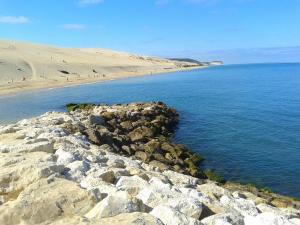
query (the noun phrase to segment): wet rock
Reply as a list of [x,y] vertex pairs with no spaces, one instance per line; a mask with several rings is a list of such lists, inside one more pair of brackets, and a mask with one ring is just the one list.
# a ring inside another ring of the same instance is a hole
[[105,121],[102,117],[95,115],[90,115],[89,119],[89,123],[92,125],[100,125],[105,126]]
[[145,126],[141,126],[143,127],[139,127],[134,130],[127,135],[130,137],[130,138],[132,142],[140,141],[144,141],[148,139],[146,138],[150,138],[153,137],[154,133],[153,133],[152,129],[149,128]]

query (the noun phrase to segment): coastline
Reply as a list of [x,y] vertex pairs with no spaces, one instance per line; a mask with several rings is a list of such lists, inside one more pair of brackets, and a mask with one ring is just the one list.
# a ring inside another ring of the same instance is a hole
[[77,79],[66,81],[67,80],[53,81],[49,80],[45,81],[34,81],[20,82],[13,84],[4,85],[0,85],[0,98],[12,96],[22,93],[26,93],[27,92],[43,90],[59,88],[69,87],[88,84],[100,83],[114,80],[118,80],[137,77],[142,77],[146,76],[166,74],[176,72],[180,72],[208,68],[208,66],[190,66],[192,67],[164,69],[145,71],[134,72],[130,72],[126,71],[122,72],[107,74],[107,77],[95,78],[90,78],[84,77],[86,78]]
[[299,202],[293,202],[277,195],[268,195],[252,192],[236,185],[223,185],[205,178],[193,169],[200,159],[182,145],[172,143],[169,138],[178,122],[178,114],[175,110],[160,102],[154,103],[137,103],[113,105],[68,104],[69,113],[57,112],[49,112],[37,117],[6,126],[0,126],[0,184],[2,188],[0,194],[0,223],[10,225],[23,223],[30,224],[91,224],[137,224],[133,222],[139,220],[141,224],[166,225],[201,225],[224,224],[242,225],[265,224],[276,224],[295,225],[300,223]]

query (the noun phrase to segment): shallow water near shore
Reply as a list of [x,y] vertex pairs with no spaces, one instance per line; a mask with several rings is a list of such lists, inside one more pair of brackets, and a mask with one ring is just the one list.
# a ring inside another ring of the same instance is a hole
[[179,126],[174,138],[178,142],[186,144],[195,151],[199,152],[206,159],[203,165],[206,168],[214,169],[227,179],[238,182],[253,183],[268,187],[279,193],[296,197],[300,197],[300,75],[300,64],[254,64],[250,65],[234,65],[159,75],[141,77],[115,81],[34,92],[8,97],[0,98],[0,124],[15,122],[21,119],[36,116],[48,111],[65,111],[64,104],[72,102],[110,103],[122,103],[140,101],[162,101],[175,108],[179,111],[181,118]]

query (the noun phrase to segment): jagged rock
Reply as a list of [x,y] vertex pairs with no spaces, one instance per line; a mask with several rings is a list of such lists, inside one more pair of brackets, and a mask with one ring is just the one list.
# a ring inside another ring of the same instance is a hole
[[158,168],[160,171],[164,171],[169,169],[170,167],[167,165],[161,162],[156,160],[152,160],[149,164],[154,167]]
[[139,151],[135,152],[135,154],[136,158],[142,160],[144,162],[149,162],[150,158],[150,155],[145,152],[142,151]]
[[142,202],[135,198],[131,198],[126,192],[118,192],[113,195],[108,196],[100,202],[89,212],[85,215],[88,218],[93,218],[91,219],[99,218],[103,218],[112,217],[123,213],[140,212],[144,212],[147,210],[146,209]]
[[244,225],[244,221],[242,216],[239,214],[233,211],[230,213],[221,213],[210,216],[200,221],[205,225]]
[[240,198],[238,199],[231,198],[226,195],[223,195],[220,200],[221,204],[233,210],[237,210],[239,212],[244,216],[250,215],[251,216],[255,216],[259,213],[253,201]]
[[174,199],[170,199],[165,205],[169,206],[175,209],[189,217],[196,218],[194,219],[199,219],[201,215],[202,211],[202,203],[195,199],[191,198],[172,198]]
[[67,166],[66,167],[70,170],[68,171],[67,171],[66,175],[68,179],[79,182],[85,177],[85,173],[89,170],[89,163],[85,161],[74,161],[74,162],[67,164]]
[[152,130],[149,128],[145,126],[141,126],[143,127],[139,127],[134,130],[127,135],[130,137],[131,141],[135,142],[138,141],[143,141],[147,139],[148,138],[154,137],[153,136],[154,134]]
[[300,225],[300,218],[293,218],[288,221],[294,225]]
[[105,125],[105,121],[102,117],[95,115],[90,115],[89,119],[89,123],[93,125],[103,125],[103,126]]
[[115,225],[113,224],[128,225],[163,225],[161,221],[158,219],[149,214],[145,213],[136,212],[134,213],[129,213],[121,214],[117,216],[103,219],[99,220],[100,224],[105,224],[110,225],[108,224]]
[[267,212],[259,214],[256,216],[245,216],[245,217],[244,221],[245,225],[293,225],[293,223],[291,222],[285,217],[284,216],[275,214],[271,212]]
[[64,165],[69,164],[77,160],[78,160],[80,159],[73,154],[73,153],[65,151],[64,150],[63,148],[59,148],[55,153],[56,156],[57,154],[57,164],[60,165]]
[[123,129],[128,130],[129,130],[129,131],[133,129],[132,123],[129,121],[125,121],[121,123],[120,124],[120,125]]
[[95,225],[118,225],[116,224],[125,225],[163,225],[161,221],[151,215],[146,213],[135,212],[133,213],[127,213],[119,214],[119,215],[107,218],[95,219],[89,219],[82,217],[65,218],[63,219],[52,222],[44,223],[40,225]]
[[21,193],[16,201],[8,202],[0,207],[0,224],[10,225],[19,224],[23,221],[29,224],[37,224],[48,220],[52,220],[65,215],[81,216],[88,212],[95,204],[93,197],[86,191],[78,187],[76,183],[62,179],[49,180],[43,179],[30,185]]
[[55,164],[55,159],[44,152],[33,152],[31,153],[25,153],[21,155],[13,153],[9,154],[5,154],[0,156],[0,195],[5,195],[7,200],[12,200],[16,199],[22,190],[23,190],[32,183],[40,179],[49,177],[49,176],[62,173],[64,170],[64,166],[59,166]]
[[138,176],[134,175],[136,176],[126,177],[128,176],[122,177],[120,178],[116,184],[116,186],[118,189],[119,190],[126,191],[131,194],[134,195],[135,195],[142,189],[148,186],[148,182]]
[[200,221],[196,220],[193,218],[189,217],[177,210],[168,206],[165,206],[161,205],[156,207],[149,213],[152,215],[156,217],[162,221],[165,225],[202,225],[202,223]]
[[222,196],[226,196],[230,195],[230,191],[214,183],[208,183],[206,184],[198,185],[197,188],[198,191],[205,194],[213,199],[218,199],[222,197]]

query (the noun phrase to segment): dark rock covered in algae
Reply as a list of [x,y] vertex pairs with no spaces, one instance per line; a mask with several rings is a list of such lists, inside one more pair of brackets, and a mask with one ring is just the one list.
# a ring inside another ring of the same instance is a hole
[[86,136],[92,143],[100,146],[105,145],[112,151],[128,156],[132,156],[161,170],[170,169],[185,174],[200,178],[206,178],[205,174],[199,169],[199,164],[202,160],[201,156],[192,152],[185,146],[181,144],[176,144],[171,141],[171,137],[178,122],[179,116],[175,109],[169,107],[163,103],[159,102],[143,103],[121,104],[109,106],[105,105],[83,104],[71,104],[67,105],[68,110],[73,114],[80,115],[82,127],[65,127],[71,132],[80,132]]

